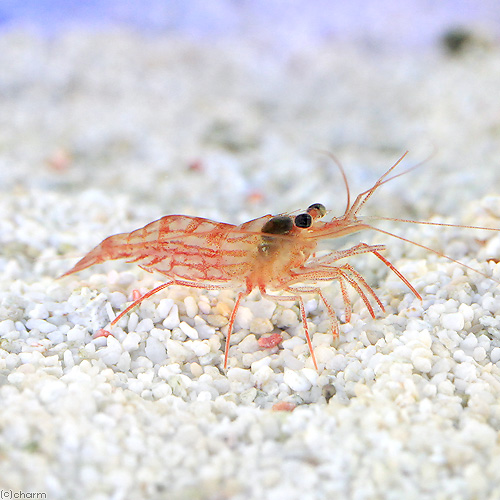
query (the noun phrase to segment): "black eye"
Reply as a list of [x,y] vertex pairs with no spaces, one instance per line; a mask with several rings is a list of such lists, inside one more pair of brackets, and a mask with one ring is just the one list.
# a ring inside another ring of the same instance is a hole
[[297,215],[295,218],[295,225],[300,228],[309,228],[312,224],[313,220],[312,216],[308,213],[304,213]]
[[310,205],[307,210],[307,213],[311,215],[314,218],[321,218],[326,214],[326,210],[325,206],[319,203],[315,203],[315,204]]
[[277,216],[268,220],[264,225],[261,230],[262,233],[271,234],[286,234],[290,232],[293,227],[293,223],[291,218],[287,216]]

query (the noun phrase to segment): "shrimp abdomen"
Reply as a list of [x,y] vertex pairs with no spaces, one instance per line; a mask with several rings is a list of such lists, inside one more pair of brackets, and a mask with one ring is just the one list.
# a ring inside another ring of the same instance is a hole
[[249,246],[253,247],[255,236],[240,234],[235,226],[197,217],[169,215],[150,223],[145,226],[130,233],[122,233],[108,237],[84,257],[63,276],[75,273],[96,264],[110,260],[123,259],[136,263],[147,271],[155,270],[172,278],[180,278],[190,280],[212,280],[229,281],[242,272],[248,258]]

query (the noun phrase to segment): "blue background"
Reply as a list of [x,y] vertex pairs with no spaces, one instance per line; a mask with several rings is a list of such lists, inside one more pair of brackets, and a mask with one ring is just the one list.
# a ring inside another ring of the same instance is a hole
[[194,37],[219,37],[240,35],[253,37],[260,40],[293,46],[319,42],[329,38],[352,39],[370,44],[400,44],[410,46],[424,45],[435,41],[446,29],[459,25],[471,25],[485,28],[496,36],[500,35],[500,2],[495,0],[409,0],[404,2],[391,0],[352,0],[348,2],[331,0],[220,0],[214,1],[198,0],[52,0],[0,0],[0,28],[9,29],[22,25],[51,36],[68,28],[82,27],[96,29],[125,25],[152,34],[181,34]]

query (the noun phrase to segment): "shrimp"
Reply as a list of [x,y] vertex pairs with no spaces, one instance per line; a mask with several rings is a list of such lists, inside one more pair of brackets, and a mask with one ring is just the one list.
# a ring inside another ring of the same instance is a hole
[[[111,322],[111,328],[126,314],[144,300],[168,286],[177,285],[212,290],[240,288],[229,319],[225,344],[224,369],[227,369],[230,341],[238,309],[243,299],[256,287],[264,298],[298,302],[304,332],[314,366],[319,370],[310,337],[302,294],[316,293],[324,305],[330,320],[333,337],[339,337],[339,323],[336,313],[319,286],[319,282],[338,281],[344,305],[346,323],[351,320],[352,307],[348,292],[349,286],[359,295],[371,316],[375,318],[375,307],[385,312],[382,302],[363,276],[348,263],[338,261],[362,254],[373,254],[408,287],[418,300],[422,300],[419,293],[394,265],[382,255],[386,245],[372,245],[361,243],[344,250],[331,251],[320,256],[315,253],[320,240],[336,238],[369,229],[378,231],[442,255],[432,249],[370,225],[359,214],[360,210],[381,185],[417,167],[417,165],[389,178],[391,174],[409,152],[405,152],[375,183],[371,188],[359,194],[351,205],[348,182],[342,167],[338,162],[347,191],[347,204],[344,214],[325,222],[321,219],[328,213],[322,204],[316,202],[297,215],[286,213],[278,215],[268,214],[237,226],[197,217],[178,215],[167,215],[132,232],[114,235],[105,239],[61,277],[67,276],[108,260],[125,259],[149,272],[158,271],[169,280],[135,300]],[[449,258],[472,270],[469,266]],[[277,296],[271,292],[285,292]]]

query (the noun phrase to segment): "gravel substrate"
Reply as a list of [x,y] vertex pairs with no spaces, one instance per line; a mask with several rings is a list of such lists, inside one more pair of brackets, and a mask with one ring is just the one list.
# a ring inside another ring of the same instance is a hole
[[[345,194],[338,170],[316,150],[330,150],[343,160],[354,194],[368,188],[408,148],[412,154],[401,171],[437,151],[422,167],[383,186],[362,213],[496,227],[500,218],[499,118],[500,49],[489,42],[471,44],[454,56],[437,46],[421,52],[386,52],[332,44],[283,56],[242,39],[206,44],[177,39],[147,38],[128,32],[87,33],[82,30],[45,40],[23,31],[0,36],[0,87],[0,489],[46,493],[49,499],[334,499],[492,499],[500,497],[500,404],[499,235],[493,232],[386,223],[383,228],[438,250],[484,273],[477,273],[424,250],[381,235],[361,234],[354,240],[387,244],[386,255],[422,295],[422,303],[374,256],[358,256],[350,261],[374,288],[387,309],[374,320],[354,293],[352,321],[342,325],[340,338],[333,341],[325,311],[314,295],[304,297],[319,370],[314,370],[295,303],[265,300],[254,292],[242,303],[233,334],[227,373],[222,369],[226,326],[238,290],[206,291],[173,286],[152,297],[121,321],[111,336],[93,338],[134,296],[162,283],[160,275],[148,274],[132,264],[111,262],[60,280],[56,279],[106,236],[135,229],[168,213],[184,213],[237,224],[260,215],[301,209],[320,201],[336,215],[344,210]],[[343,321],[343,302],[335,282],[324,289]],[[258,340],[276,333],[284,338],[276,347],[262,348]],[[339,248],[331,240],[324,248]]]

